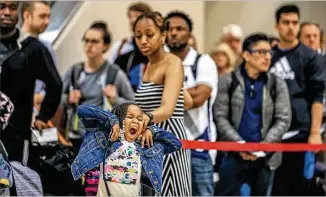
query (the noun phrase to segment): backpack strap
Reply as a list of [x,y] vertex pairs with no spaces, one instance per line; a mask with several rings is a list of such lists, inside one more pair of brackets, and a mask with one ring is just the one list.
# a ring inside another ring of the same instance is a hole
[[[78,89],[79,91],[80,87],[78,83],[78,80],[81,74],[84,69],[83,68],[83,64],[82,62],[73,66],[71,76],[71,85],[73,89]],[[70,116],[67,121],[69,125],[70,121],[74,121],[72,123],[72,131],[73,131],[77,132],[79,127],[79,122],[76,111],[77,109],[78,103],[77,105],[73,105],[72,112]],[[67,127],[66,129],[66,133],[69,133],[70,127]]]
[[73,66],[72,73],[70,77],[71,77],[71,85],[73,88],[74,89],[80,89],[79,84],[77,83],[79,78],[81,74],[84,69],[83,68],[83,63],[81,63],[83,62],[79,63]]
[[232,96],[234,92],[239,84],[239,82],[236,76],[235,72],[234,70],[231,74],[231,84],[228,90],[229,101],[228,105],[229,103],[229,111],[228,116],[230,121],[232,117],[232,106],[231,104]]
[[111,84],[113,85],[116,79],[117,74],[119,70],[120,69],[116,66],[118,65],[113,64],[111,65],[109,65],[107,72],[106,81],[106,85]]
[[[116,80],[117,74],[119,70],[119,67],[113,64],[111,64],[107,63],[107,67],[108,66],[105,80],[104,82],[104,77],[101,81],[103,88],[107,87],[105,86],[110,84],[113,86]],[[106,110],[111,111],[113,107],[111,103],[109,101],[107,97],[103,95],[103,109]]]
[[231,75],[231,84],[228,90],[229,99],[231,99],[232,95],[239,84],[239,82],[235,74],[235,72],[232,72]]
[[202,55],[203,54],[197,53],[197,55],[194,63],[191,67],[192,72],[195,80],[196,80],[197,76],[197,68],[199,60]]
[[273,101],[273,103],[275,103],[276,97],[276,90],[277,80],[276,78],[277,76],[273,74],[270,74],[270,82],[271,84],[270,95]]
[[117,55],[117,57],[121,55],[121,52],[123,47],[126,42],[127,42],[128,38],[123,38],[118,50]]

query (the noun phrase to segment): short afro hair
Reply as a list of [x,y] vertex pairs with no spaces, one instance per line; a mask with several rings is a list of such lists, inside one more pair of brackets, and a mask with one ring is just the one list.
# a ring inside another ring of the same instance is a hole
[[164,17],[164,21],[166,25],[166,27],[168,27],[167,23],[168,19],[172,18],[173,17],[177,17],[181,18],[185,20],[189,28],[190,32],[192,32],[193,27],[193,23],[188,14],[185,13],[181,11],[176,10],[176,11],[169,12],[165,18]]

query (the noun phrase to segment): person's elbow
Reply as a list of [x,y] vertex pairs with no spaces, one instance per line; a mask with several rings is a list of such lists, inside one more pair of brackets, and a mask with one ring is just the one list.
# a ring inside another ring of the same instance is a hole
[[170,154],[179,150],[182,148],[182,142],[178,139],[176,137],[172,139],[169,139],[170,142],[169,145],[167,145],[164,149],[164,154]]
[[315,83],[311,83],[308,94],[310,96],[312,103],[319,102],[321,102],[322,104],[325,94],[325,81],[319,80],[318,82],[317,80],[313,82]]
[[194,108],[193,107],[193,100],[192,99],[188,99],[184,101],[184,109],[186,110]]
[[79,105],[76,110],[77,116],[80,118],[84,117],[86,112],[88,109],[86,105]]
[[61,94],[63,89],[63,82],[61,80],[57,80],[56,85],[56,91],[60,93],[58,94]]
[[280,103],[279,104],[276,109],[275,112],[276,110],[275,118],[275,122],[277,125],[281,125],[281,129],[280,129],[283,133],[287,132],[291,125],[292,119],[292,112],[291,107],[290,100],[287,99]]
[[181,149],[182,148],[182,144],[180,140],[176,139],[175,146],[175,151],[177,151]]
[[324,99],[324,95],[322,94],[317,94],[319,95],[316,94],[312,99],[312,104],[317,103],[323,104]]
[[275,120],[275,123],[279,125],[281,125],[280,132],[281,133],[283,134],[286,133],[289,129],[291,125],[292,117],[292,115],[290,111],[289,112],[284,114],[282,118],[279,118]]
[[46,89],[45,87],[46,94],[50,94],[51,96],[52,97],[61,98],[61,96],[63,88],[63,84],[61,80],[56,80],[49,84],[46,84]]

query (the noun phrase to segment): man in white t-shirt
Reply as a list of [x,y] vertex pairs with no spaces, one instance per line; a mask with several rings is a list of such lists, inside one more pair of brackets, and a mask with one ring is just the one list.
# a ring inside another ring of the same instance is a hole
[[[125,54],[134,50],[133,39],[133,35],[127,38],[124,38],[114,43],[109,53],[110,54],[109,61],[113,65],[118,56]],[[151,7],[146,3],[141,2],[137,2],[132,4],[128,7],[127,17],[128,15],[129,23],[129,27],[131,32],[133,32],[133,27],[134,23],[138,17],[139,16],[143,13],[145,12],[152,11]]]
[[[182,12],[177,11],[171,12],[164,18],[167,25],[167,50],[181,58],[183,62],[185,79],[184,80],[184,86],[190,94],[193,100],[193,105],[192,109],[186,109],[184,117],[185,121],[187,138],[191,140],[212,141],[216,141],[216,130],[212,115],[212,106],[217,94],[217,89],[218,77],[216,65],[209,55],[205,54],[199,54],[196,50],[189,46],[188,41],[191,36],[193,23],[188,15]],[[213,196],[214,192],[213,185],[213,164],[215,161],[215,157],[216,151],[192,150],[191,153],[192,157],[191,161],[192,169],[192,196]]]

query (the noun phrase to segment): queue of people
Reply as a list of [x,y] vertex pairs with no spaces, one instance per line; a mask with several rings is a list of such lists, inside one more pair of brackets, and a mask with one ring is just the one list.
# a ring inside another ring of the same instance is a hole
[[[49,179],[42,174],[40,162],[46,153],[40,154],[41,145],[36,149],[33,143],[31,129],[42,131],[50,127],[57,129],[58,143],[75,151],[69,160],[59,160],[69,165],[69,172],[65,171],[74,187],[68,188],[66,195],[109,196],[168,196],[259,195],[263,196],[278,195],[321,195],[323,191],[312,171],[306,168],[308,162],[314,165],[321,154],[312,152],[218,152],[214,150],[182,149],[181,140],[218,141],[268,143],[300,143],[322,144],[325,86],[325,59],[323,55],[322,32],[318,24],[307,22],[300,24],[300,10],[296,5],[288,4],[280,6],[275,13],[275,26],[279,37],[272,37],[262,32],[254,32],[246,36],[238,24],[229,24],[222,29],[223,35],[208,54],[197,51],[195,36],[192,31],[195,25],[188,14],[182,11],[171,11],[165,16],[151,8],[149,4],[140,2],[134,3],[128,8],[127,14],[131,35],[113,44],[111,34],[105,21],[95,21],[81,34],[86,60],[72,65],[62,78],[58,75],[55,53],[47,43],[38,39],[38,35],[44,32],[50,22],[50,5],[45,1],[24,2],[10,1],[0,1],[0,90],[1,122],[0,155],[4,165],[0,164],[0,169],[12,169],[0,174],[0,190],[8,195],[55,195],[48,188]],[[21,28],[17,28],[19,8],[24,23]],[[104,56],[109,50],[111,55],[108,60]],[[36,177],[33,182],[25,177]],[[48,165],[58,165],[53,162]]]

